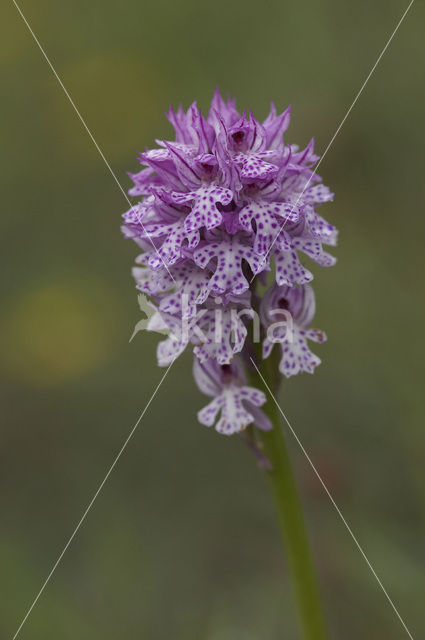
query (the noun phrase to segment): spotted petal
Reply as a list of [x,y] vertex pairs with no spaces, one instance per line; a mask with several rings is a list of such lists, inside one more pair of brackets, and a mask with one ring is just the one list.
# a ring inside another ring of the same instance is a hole
[[304,214],[308,231],[314,239],[316,239],[325,244],[335,246],[337,243],[337,232],[336,228],[322,217],[316,213],[312,206],[306,205],[304,208]]
[[329,187],[322,184],[318,184],[309,188],[304,192],[303,197],[303,201],[310,204],[313,203],[322,203],[332,201],[335,195],[330,191]]
[[214,228],[221,224],[222,220],[222,216],[216,204],[227,205],[232,201],[233,195],[232,191],[213,184],[209,184],[201,187],[197,190],[186,193],[178,193],[174,192],[172,195],[173,199],[176,204],[192,204],[191,212],[187,216],[185,222],[185,228],[187,232],[192,232],[200,229],[204,227],[209,230]]
[[206,342],[198,346],[194,346],[194,353],[201,363],[203,363],[212,357],[221,365],[230,364],[235,354],[242,350],[247,334],[247,330],[235,308],[228,309],[211,309],[201,318],[201,328],[206,337]]
[[336,262],[336,258],[323,250],[321,242],[313,239],[302,237],[297,237],[292,239],[292,248],[301,250],[313,260],[322,266],[326,267],[333,266]]
[[277,249],[274,252],[275,265],[276,271],[276,281],[278,285],[287,285],[292,286],[295,284],[304,284],[310,282],[313,278],[312,273],[303,266],[300,262],[296,251],[281,251]]
[[273,344],[267,337],[264,341],[263,346],[263,358],[267,358],[274,344],[278,343],[281,350],[281,359],[279,365],[279,371],[287,377],[289,377],[305,372],[312,374],[317,366],[321,363],[320,358],[311,352],[307,344],[307,339],[311,339],[317,342],[324,342],[326,338],[325,334],[321,331],[312,329],[304,330],[295,325],[292,331],[288,332],[285,327],[279,327],[274,331],[273,340]]
[[294,331],[293,339],[292,343],[282,343],[281,348],[282,354],[279,366],[279,371],[287,377],[304,372],[312,374],[317,366],[321,363],[320,358],[311,352],[308,347],[306,339],[300,332]]
[[263,160],[259,154],[250,154],[246,155],[242,154],[238,154],[235,158],[236,161],[242,165],[240,173],[241,179],[246,182],[256,180],[269,180],[276,176],[279,170],[279,167]]
[[290,205],[285,203],[273,202],[252,202],[241,210],[239,214],[239,222],[243,229],[250,232],[253,230],[252,221],[255,221],[256,226],[254,246],[255,252],[261,255],[267,254],[275,240],[278,238],[280,230],[289,222],[296,222],[298,219],[298,212]]
[[267,267],[261,257],[257,255],[253,248],[243,241],[237,236],[230,236],[216,242],[209,242],[203,246],[197,247],[194,252],[194,262],[203,269],[210,266],[215,261],[216,265],[211,267],[214,271],[209,284],[210,289],[212,293],[219,295],[229,291],[237,295],[241,294],[249,288],[249,283],[242,272],[242,261],[246,260],[250,266],[253,273],[255,274]]
[[190,336],[188,331],[182,330],[182,324],[180,319],[167,314],[161,313],[162,327],[169,329],[170,333],[167,339],[159,343],[157,347],[157,360],[160,367],[170,366],[174,360],[182,354],[189,342]]
[[198,412],[198,418],[201,423],[207,426],[211,426],[215,423],[218,413],[222,413],[215,427],[218,432],[229,435],[243,431],[246,427],[254,421],[254,417],[249,411],[250,405],[259,406],[265,403],[266,398],[263,392],[251,387],[237,387],[234,385],[229,385],[228,387],[224,387],[222,393],[211,401],[208,405]]
[[183,319],[188,319],[194,317],[197,310],[197,306],[203,303],[209,295],[209,275],[204,271],[192,264],[186,264],[178,267],[171,272],[176,282],[176,290],[162,297],[159,307],[161,312],[172,314],[180,314]]
[[159,237],[164,238],[163,242],[158,251],[152,253],[149,259],[149,266],[154,270],[159,268],[165,264],[169,266],[175,264],[182,254],[182,245],[186,240],[189,248],[194,248],[199,242],[199,232],[195,231],[189,232],[185,229],[184,218],[171,224],[161,224],[147,225],[146,230],[148,237],[153,238]]

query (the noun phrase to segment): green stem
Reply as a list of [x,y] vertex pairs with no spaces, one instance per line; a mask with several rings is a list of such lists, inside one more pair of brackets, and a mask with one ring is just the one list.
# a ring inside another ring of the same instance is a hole
[[[262,407],[272,422],[273,430],[266,432],[261,432],[260,438],[263,451],[271,464],[271,470],[266,471],[269,484],[274,500],[277,511],[279,523],[292,577],[296,599],[298,604],[299,614],[305,640],[325,640],[327,636],[320,600],[316,574],[310,549],[305,523],[281,423],[281,415],[278,408],[272,399],[268,398],[267,404]],[[257,372],[250,371],[251,379],[257,388],[261,388],[265,386]],[[270,387],[274,391],[277,385],[273,384],[272,376],[262,372]]]

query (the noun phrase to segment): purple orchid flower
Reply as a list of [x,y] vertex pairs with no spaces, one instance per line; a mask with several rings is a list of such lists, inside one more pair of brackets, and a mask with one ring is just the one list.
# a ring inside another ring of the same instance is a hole
[[[150,297],[158,312],[150,324],[151,330],[169,329],[169,336],[158,345],[159,366],[167,366],[187,348],[193,348],[195,380],[201,391],[214,399],[197,415],[201,423],[211,427],[216,422],[216,430],[225,434],[239,433],[252,423],[261,429],[271,429],[271,424],[259,408],[266,401],[263,392],[246,385],[243,367],[255,349],[255,342],[262,342],[262,358],[268,358],[275,347],[280,350],[279,372],[287,377],[303,372],[312,373],[321,360],[308,349],[307,340],[324,342],[325,333],[310,328],[315,308],[311,271],[302,262],[304,256],[322,266],[332,266],[336,260],[323,247],[336,245],[337,230],[316,212],[316,207],[333,199],[333,195],[313,169],[318,160],[312,140],[303,151],[284,140],[290,119],[290,107],[278,116],[274,104],[262,124],[252,114],[238,113],[234,100],[225,100],[217,90],[206,118],[194,102],[187,111],[171,109],[167,116],[175,131],[175,141],[157,141],[158,147],[140,154],[141,172],[130,175],[134,185],[129,194],[142,199],[124,214],[123,234],[134,240],[143,251],[133,272],[138,288]],[[268,287],[261,297],[256,289],[258,282]]]

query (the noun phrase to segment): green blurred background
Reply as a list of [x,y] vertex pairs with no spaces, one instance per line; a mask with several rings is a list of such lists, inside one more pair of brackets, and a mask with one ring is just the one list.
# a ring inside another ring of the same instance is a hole
[[[128,206],[11,2],[2,3],[0,48],[2,149],[1,282],[1,426],[0,637],[11,638],[163,372],[155,366],[156,336],[139,334],[130,345],[127,340],[141,316],[129,270],[138,248],[120,237],[120,215]],[[341,229],[336,268],[316,271],[317,325],[327,331],[330,341],[317,349],[324,362],[313,377],[303,375],[284,384],[281,404],[416,639],[423,631],[425,496],[424,371],[424,179],[424,6],[416,2],[319,170],[337,198],[323,213]],[[175,365],[19,636],[33,640],[117,640],[290,640],[299,638],[296,616],[274,514],[264,479],[238,438],[225,438],[197,424],[195,413],[205,402],[192,383],[190,357],[185,356]],[[324,149],[408,3],[392,0],[369,2],[253,0],[228,2],[105,0],[63,2],[22,0],[20,6],[125,189],[130,185],[125,172],[137,170],[136,154],[156,138],[172,135],[164,114],[170,103],[188,106],[194,98],[206,110],[216,84],[263,119],[273,98],[280,110],[293,103],[293,119],[287,140],[304,145],[315,134],[319,153]],[[407,636],[294,440],[288,439],[305,507],[333,639],[397,640]]]

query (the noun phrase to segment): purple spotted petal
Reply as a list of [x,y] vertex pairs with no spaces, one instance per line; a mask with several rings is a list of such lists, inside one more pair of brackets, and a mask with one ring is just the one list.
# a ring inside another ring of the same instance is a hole
[[241,432],[250,424],[254,421],[254,417],[245,406],[248,405],[261,406],[266,400],[264,393],[256,389],[248,387],[240,387],[230,386],[224,388],[221,394],[215,398],[203,409],[198,414],[198,418],[201,423],[207,426],[211,426],[215,423],[218,413],[221,413],[220,417],[215,426],[215,428],[218,432],[226,435],[230,435]]
[[185,219],[185,228],[187,232],[192,232],[202,228],[211,229],[215,228],[221,224],[222,220],[222,216],[216,204],[227,205],[232,201],[233,194],[229,189],[225,189],[213,184],[201,186],[198,190],[185,193],[179,193],[173,192],[172,196],[175,204],[190,204],[192,208],[190,212]]
[[[251,233],[255,233],[254,249],[257,254],[263,255],[269,252],[270,248],[279,237],[281,228],[289,222],[296,222],[298,219],[298,214],[293,207],[285,203],[271,202],[253,202],[243,208],[239,214],[239,222],[242,228]],[[255,232],[252,224],[253,220],[255,223]],[[284,235],[281,239],[283,241]]]
[[247,335],[247,330],[241,318],[234,307],[229,309],[210,310],[203,316],[200,322],[200,326],[206,337],[206,341],[202,344],[194,347],[194,353],[201,363],[203,363],[213,357],[220,365],[230,364],[235,354],[239,353],[242,349]]
[[229,291],[236,295],[241,294],[248,289],[249,283],[242,271],[242,261],[246,261],[255,275],[262,267],[262,259],[254,250],[251,246],[237,236],[230,237],[223,237],[222,241],[214,242],[209,242],[195,249],[194,254],[194,260],[197,265],[203,269],[209,267],[213,272],[209,286],[212,293],[219,295]]
[[292,250],[282,252],[278,251],[274,252],[274,256],[276,273],[276,282],[280,285],[300,285],[310,282],[313,278],[313,274],[300,263],[297,252]]

